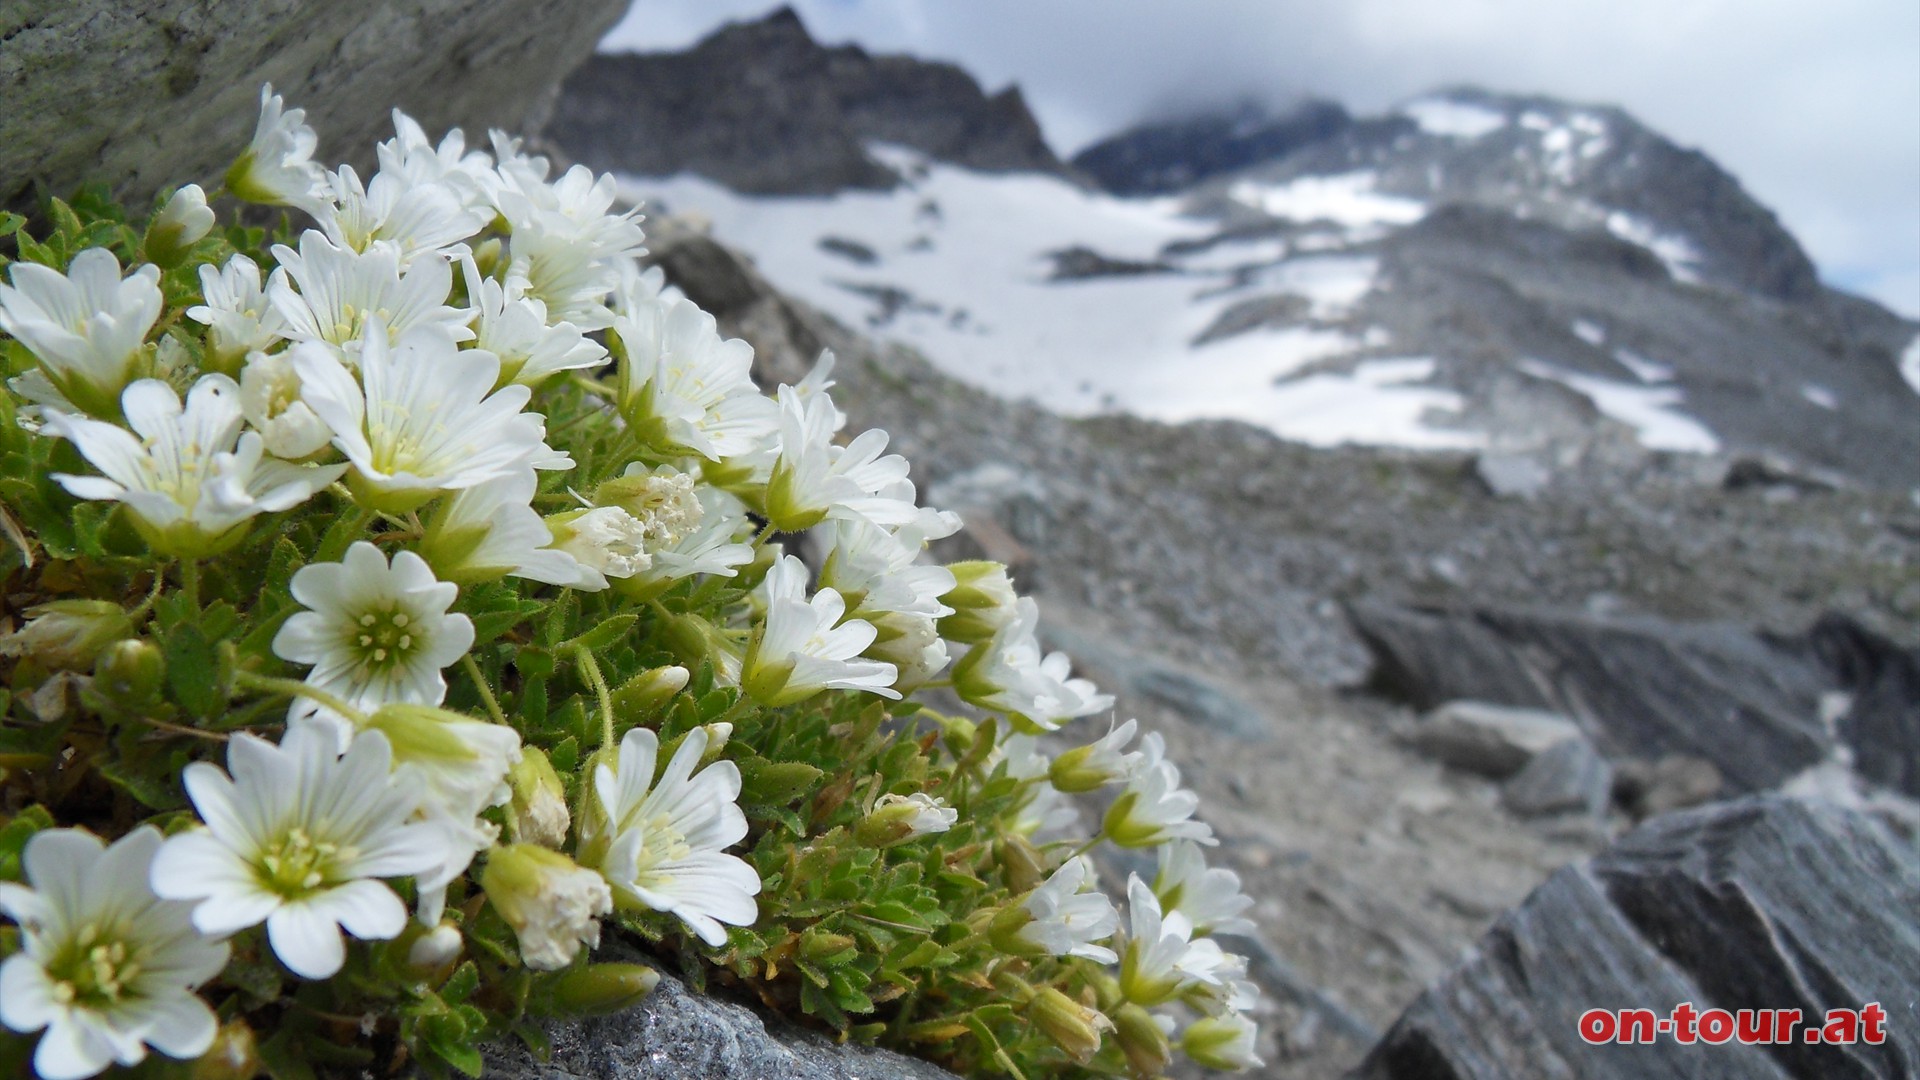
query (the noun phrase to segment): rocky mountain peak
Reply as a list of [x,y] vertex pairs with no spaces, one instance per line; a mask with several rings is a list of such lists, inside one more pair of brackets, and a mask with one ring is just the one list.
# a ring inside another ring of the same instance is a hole
[[1351,118],[1343,106],[1312,98],[1276,115],[1259,106],[1242,106],[1232,110],[1142,124],[1099,141],[1074,156],[1071,163],[1106,190],[1124,195],[1169,193],[1182,190],[1208,177],[1283,157],[1292,151],[1335,135],[1350,124]]
[[886,189],[897,183],[896,173],[866,153],[867,143],[906,145],[947,162],[987,171],[1067,171],[1048,145],[1017,86],[989,95],[970,75],[954,64],[872,53],[854,45],[824,46],[814,39],[793,9],[783,7],[756,21],[727,24],[686,52],[597,56],[567,81],[549,133],[571,153],[597,169],[656,175],[692,170],[748,194],[825,194],[850,189]]

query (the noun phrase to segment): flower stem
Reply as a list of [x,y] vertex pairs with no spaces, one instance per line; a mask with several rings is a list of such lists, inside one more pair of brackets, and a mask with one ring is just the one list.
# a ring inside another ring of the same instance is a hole
[[200,570],[197,559],[184,559],[180,563],[181,588],[193,610],[200,610]]
[[485,707],[491,718],[496,722],[504,725],[509,724],[498,702],[477,664],[470,653],[461,655],[461,662],[463,669],[470,678],[483,701]]
[[599,667],[590,650],[581,644],[573,649],[578,665],[597,695],[602,721],[602,746],[611,747],[615,744],[614,715],[609,688]]
[[771,536],[775,535],[778,531],[774,523],[769,521],[756,536],[752,542],[752,546],[757,549],[763,545]]
[[243,669],[235,671],[234,679],[237,684],[270,693],[297,698],[306,698],[345,717],[357,727],[367,724],[367,715],[330,692],[321,690],[307,683],[290,679],[258,675]]

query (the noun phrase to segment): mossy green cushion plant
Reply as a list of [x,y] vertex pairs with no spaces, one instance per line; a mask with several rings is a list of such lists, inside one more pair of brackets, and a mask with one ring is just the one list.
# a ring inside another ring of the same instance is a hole
[[[826,356],[809,378],[768,395],[751,379],[752,351],[642,265],[640,217],[614,211],[614,182],[577,167],[558,177],[501,134],[484,153],[453,133],[435,146],[403,115],[370,180],[313,163],[314,133],[268,89],[256,134],[214,197],[182,187],[139,227],[98,193],[48,204],[43,226],[9,215],[0,325],[7,389],[0,393],[0,913],[0,1055],[51,1080],[129,1066],[184,1075],[297,1077],[399,1061],[478,1075],[484,1042],[516,1036],[540,1049],[542,1019],[627,1008],[655,985],[651,969],[590,959],[611,921],[700,984],[731,986],[801,1020],[980,1075],[1160,1075],[1178,1052],[1218,1069],[1255,1063],[1247,966],[1211,935],[1247,927],[1239,880],[1201,857],[1212,837],[1158,739],[1129,721],[1050,761],[1038,740],[1113,703],[1035,642],[1037,612],[996,564],[931,565],[923,552],[959,520],[917,504],[907,465],[876,431],[843,439]],[[1098,883],[1090,853],[1101,843],[1159,850],[1157,878],[1127,882],[1125,919]],[[215,214],[230,199],[286,208],[272,233]],[[1085,834],[1073,798],[1114,793],[1099,831]],[[942,715],[919,699],[940,689],[969,704],[968,715]]]

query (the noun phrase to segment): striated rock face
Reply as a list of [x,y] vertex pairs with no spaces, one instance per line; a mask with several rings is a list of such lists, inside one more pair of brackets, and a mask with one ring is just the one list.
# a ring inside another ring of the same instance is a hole
[[657,988],[634,1009],[607,1017],[558,1025],[548,1029],[553,1054],[542,1062],[517,1044],[499,1047],[488,1056],[486,1075],[501,1080],[573,1080],[589,1076],[611,1080],[955,1080],[950,1073],[926,1063],[884,1051],[852,1045],[837,1045],[819,1035],[776,1024],[771,1030],[758,1014],[738,1003],[694,993],[676,978],[664,974]]
[[36,181],[60,195],[86,181],[105,180],[125,199],[143,201],[164,185],[215,181],[252,135],[260,84],[270,81],[296,106],[304,107],[323,140],[319,160],[336,161],[388,134],[392,107],[408,110],[431,133],[459,124],[481,139],[490,125],[522,133],[540,122],[560,78],[582,58],[628,6],[627,0],[580,0],[559,6],[532,0],[378,0],[349,4],[319,0],[213,3],[208,0],[66,0],[1,6],[0,10],[0,206],[31,202]]
[[[1473,957],[1412,1005],[1357,1071],[1355,1080],[1467,1080],[1728,1078],[1894,1078],[1914,1075],[1920,1055],[1920,932],[1911,915],[1920,901],[1920,852],[1872,818],[1827,804],[1765,796],[1660,818],[1633,832],[1589,863],[1563,869],[1494,925]],[[1587,1045],[1575,1026],[1585,1009],[1647,1008],[1662,1016],[1683,1001],[1698,1009],[1797,1009],[1817,1023],[1827,1010],[1879,1002],[1887,1013],[1884,1046],[1807,1045],[1803,1025],[1791,1044],[1765,1046],[1682,1044],[1665,1035],[1650,1045]]]
[[597,169],[658,176],[691,169],[740,191],[758,193],[829,193],[848,188],[890,188],[896,175],[863,151],[869,141],[909,145],[946,161],[983,170],[1063,171],[1016,86],[988,96],[968,73],[953,65],[899,56],[874,56],[855,46],[828,48],[814,42],[793,10],[782,8],[759,22],[729,24],[685,53],[596,56],[567,80],[549,133],[573,155]]
[[1335,102],[1310,100],[1279,116],[1267,116],[1253,111],[1142,125],[1101,140],[1076,154],[1071,162],[1104,189],[1122,195],[1155,194],[1179,191],[1207,177],[1279,158],[1291,152],[1339,133],[1352,121],[1347,111]]

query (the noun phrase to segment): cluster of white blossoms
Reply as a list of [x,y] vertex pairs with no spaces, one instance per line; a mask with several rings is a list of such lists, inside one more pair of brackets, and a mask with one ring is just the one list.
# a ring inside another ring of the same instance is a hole
[[[810,377],[769,397],[752,380],[752,350],[643,266],[639,217],[613,208],[613,181],[577,166],[560,175],[499,132],[483,152],[454,132],[436,144],[400,113],[371,177],[314,163],[315,133],[267,87],[253,141],[226,178],[231,195],[304,213],[312,224],[265,269],[243,254],[200,267],[200,302],[186,310],[204,347],[189,361],[171,338],[150,342],[163,302],[156,266],[125,268],[104,248],[79,252],[66,274],[22,261],[0,289],[0,328],[30,349],[38,366],[9,382],[44,437],[63,439],[98,473],[55,477],[78,499],[115,501],[154,553],[178,562],[190,590],[200,562],[239,545],[262,518],[325,496],[337,510],[341,544],[291,574],[292,609],[270,641],[273,654],[302,674],[281,737],[231,737],[224,767],[197,762],[182,777],[200,824],[166,838],[142,829],[108,847],[76,829],[45,833],[27,847],[27,886],[0,885],[0,908],[21,925],[26,946],[0,969],[0,1019],[19,1032],[44,1029],[35,1064],[42,1077],[83,1077],[155,1050],[181,1058],[207,1050],[214,1017],[194,991],[225,964],[228,937],[262,923],[273,954],[297,977],[324,980],[343,969],[348,939],[393,940],[408,928],[400,879],[411,880],[422,955],[458,953],[458,930],[441,920],[449,886],[470,871],[519,938],[524,963],[546,971],[571,965],[615,909],[668,912],[711,947],[756,919],[761,877],[731,849],[748,835],[739,768],[715,756],[729,729],[714,723],[682,736],[665,763],[657,733],[635,726],[594,757],[574,811],[546,759],[497,712],[487,721],[444,710],[448,667],[471,663],[477,628],[457,607],[467,589],[507,577],[647,603],[687,578],[758,579],[736,623],[679,615],[679,632],[703,643],[719,679],[766,709],[797,705],[831,689],[896,699],[937,684],[1013,728],[985,760],[1019,792],[1007,831],[1021,845],[1073,823],[1071,797],[1116,788],[1099,835],[1122,847],[1159,849],[1156,881],[1130,880],[1124,924],[1084,856],[1071,857],[999,912],[994,939],[1011,952],[1115,965],[1123,1001],[1111,1018],[1048,999],[1061,1031],[1117,1031],[1135,1068],[1160,1070],[1176,1038],[1175,1005],[1195,1013],[1176,1040],[1194,1060],[1223,1069],[1255,1065],[1246,964],[1211,936],[1248,930],[1238,878],[1205,865],[1198,843],[1214,843],[1162,742],[1130,721],[1049,761],[1036,739],[1114,704],[1037,640],[1038,612],[996,563],[928,564],[926,545],[958,530],[958,517],[919,506],[906,463],[876,430],[842,441],[828,355]],[[633,456],[613,478],[579,492],[536,404],[553,385],[576,385],[624,427]],[[883,848],[954,828],[958,811],[927,792],[886,792],[866,804],[861,841]],[[165,207],[146,248],[189,249],[214,223],[196,186]],[[666,695],[687,684],[683,667],[653,672]]]

